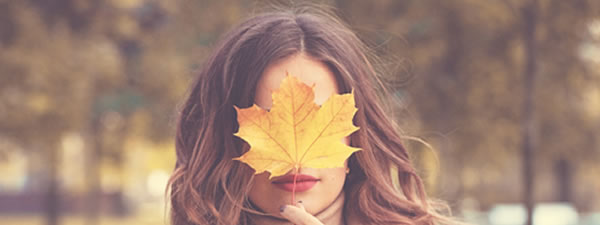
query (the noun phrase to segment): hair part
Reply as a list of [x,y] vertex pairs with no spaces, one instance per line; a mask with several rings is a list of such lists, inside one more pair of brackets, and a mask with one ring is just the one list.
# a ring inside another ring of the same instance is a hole
[[[437,213],[426,195],[422,182],[411,163],[407,150],[403,146],[400,134],[395,130],[378,101],[378,96],[373,87],[383,88],[369,59],[367,47],[344,23],[331,12],[313,7],[298,7],[291,9],[261,13],[250,18],[225,35],[197,73],[196,79],[180,112],[176,136],[176,166],[168,184],[167,194],[170,190],[171,219],[172,225],[203,224],[248,224],[247,213],[258,213],[250,207],[247,196],[254,172],[250,167],[231,159],[239,156],[249,149],[247,143],[232,134],[238,129],[234,105],[243,108],[251,106],[254,102],[256,85],[267,65],[295,54],[305,54],[326,64],[336,77],[340,92],[347,93],[353,91],[358,110],[353,121],[360,129],[350,136],[352,146],[364,149],[350,156],[348,163],[351,172],[344,186],[346,198],[344,214],[356,215],[363,224],[436,224],[441,221],[449,224],[452,220]],[[400,191],[395,186],[392,178],[395,174],[400,184]],[[390,168],[396,168],[398,172],[393,174]]]

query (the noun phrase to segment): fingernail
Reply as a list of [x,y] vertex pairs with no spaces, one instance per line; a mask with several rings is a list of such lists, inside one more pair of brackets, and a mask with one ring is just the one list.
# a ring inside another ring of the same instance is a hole
[[280,212],[284,212],[284,211],[286,207],[286,205],[282,205],[281,207],[280,205]]

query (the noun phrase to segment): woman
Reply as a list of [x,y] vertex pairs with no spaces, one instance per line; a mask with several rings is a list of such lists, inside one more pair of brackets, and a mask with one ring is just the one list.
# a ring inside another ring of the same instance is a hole
[[[171,220],[173,225],[194,224],[323,224],[331,225],[346,224],[430,224],[453,223],[450,219],[438,213],[426,194],[421,180],[417,175],[399,135],[379,103],[374,87],[383,88],[367,56],[367,48],[346,25],[329,13],[313,8],[298,8],[289,10],[259,14],[245,21],[224,36],[199,72],[179,117],[176,146],[177,164],[169,183],[171,190]],[[265,109],[272,106],[271,92],[276,89],[286,73],[294,74],[304,83],[314,86],[316,104],[320,104],[333,93],[348,93],[353,91],[358,111],[354,118],[354,124],[361,128],[346,139],[347,143],[362,150],[354,153],[346,162],[346,168],[319,169],[303,168],[299,173],[317,179],[318,183],[305,192],[296,193],[299,203],[288,205],[291,193],[276,187],[275,179],[270,180],[268,173],[254,175],[254,170],[241,162],[232,160],[249,150],[248,144],[234,135],[238,128],[234,106],[245,108],[256,104]]]

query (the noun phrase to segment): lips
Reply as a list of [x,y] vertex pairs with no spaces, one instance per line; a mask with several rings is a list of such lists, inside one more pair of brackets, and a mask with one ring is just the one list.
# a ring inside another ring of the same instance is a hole
[[[312,188],[320,179],[314,177],[309,175],[301,174],[297,174],[295,192],[303,192],[308,190]],[[286,175],[278,178],[271,182],[275,185],[275,186],[283,190],[290,192],[294,191],[294,174],[289,174],[291,175]]]

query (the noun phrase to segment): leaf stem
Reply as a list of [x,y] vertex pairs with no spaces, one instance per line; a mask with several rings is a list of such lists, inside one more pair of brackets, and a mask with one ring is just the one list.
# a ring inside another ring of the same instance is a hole
[[296,186],[298,171],[298,167],[296,167],[294,173],[293,185],[292,192],[292,196],[291,205],[295,205],[295,194]]

